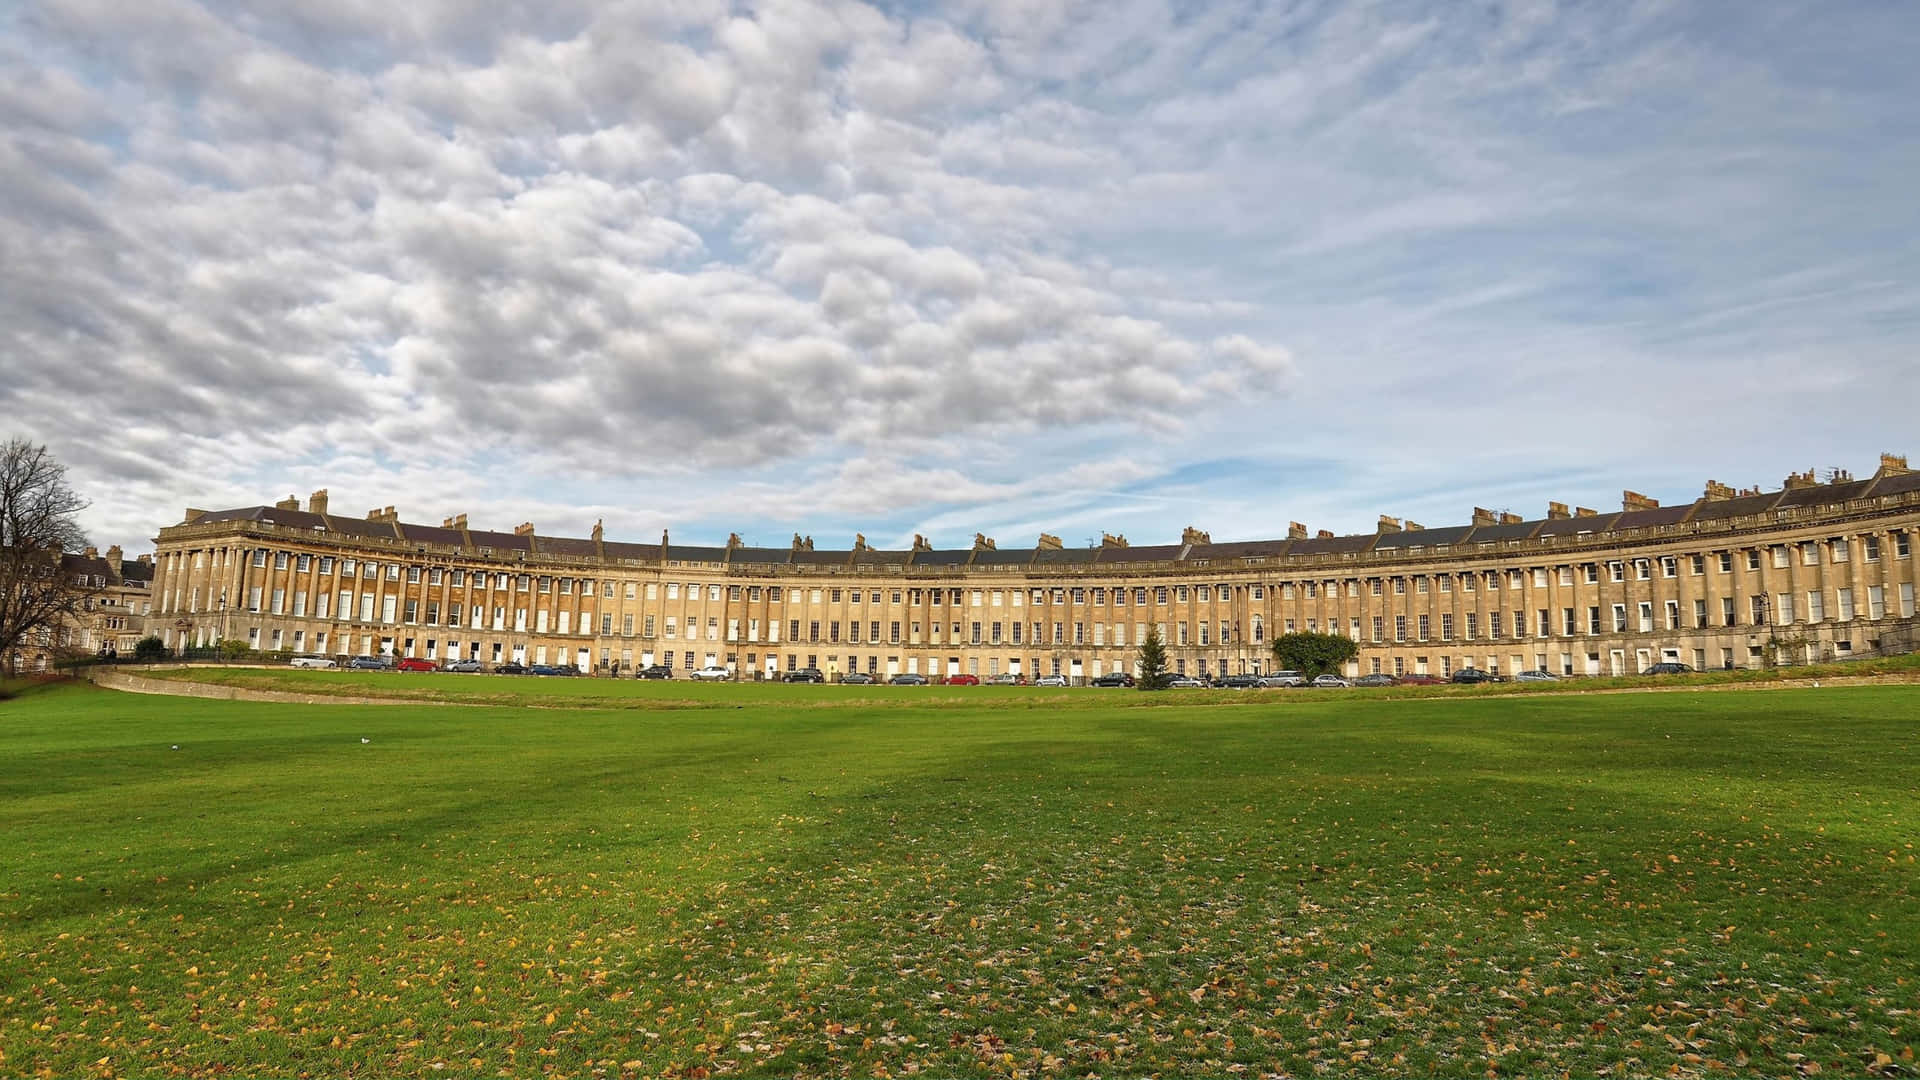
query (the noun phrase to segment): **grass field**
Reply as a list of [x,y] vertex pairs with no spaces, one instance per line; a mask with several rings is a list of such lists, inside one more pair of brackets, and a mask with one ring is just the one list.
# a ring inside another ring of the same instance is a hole
[[1912,687],[1392,701],[1342,694],[1118,708],[1147,694],[873,695],[816,687],[675,688],[675,709],[631,708],[578,689],[572,707],[300,706],[135,696],[57,685],[0,703],[0,1075],[846,1075],[1314,1074],[1342,1067],[1394,1074],[1911,1073],[1920,999],[1919,692]]

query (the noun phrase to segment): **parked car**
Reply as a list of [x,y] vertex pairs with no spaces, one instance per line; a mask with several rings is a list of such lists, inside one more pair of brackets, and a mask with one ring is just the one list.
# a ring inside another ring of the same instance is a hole
[[1309,685],[1314,688],[1350,688],[1353,684],[1344,677],[1330,673],[1326,673],[1315,677]]
[[408,657],[397,661],[396,670],[403,672],[432,672],[438,670],[438,666],[433,661],[415,657]]
[[1195,676],[1176,674],[1165,683],[1168,688],[1204,688],[1207,684]]
[[579,671],[577,667],[567,664],[536,664],[528,669],[528,673],[539,676],[552,676],[567,677],[579,675]]
[[1514,676],[1516,682],[1548,682],[1559,681],[1559,677],[1545,670],[1521,671]]
[[946,680],[946,685],[979,685],[980,681],[978,675],[968,674],[949,675]]
[[1067,676],[1058,674],[1041,675],[1033,681],[1035,686],[1052,687],[1066,687],[1070,684]]
[[1358,677],[1353,682],[1354,687],[1387,687],[1396,685],[1396,681],[1393,676],[1382,673],[1373,673]]
[[289,661],[291,667],[305,669],[335,669],[339,666],[336,661],[330,658],[307,656],[296,656]]
[[673,675],[673,669],[667,665],[655,664],[636,670],[633,675],[637,679],[671,679]]
[[785,675],[783,681],[790,683],[825,683],[825,676],[818,668],[808,667],[789,671]]
[[511,661],[494,665],[492,673],[507,675],[524,675],[529,673],[529,669],[523,664]]
[[1215,682],[1215,686],[1222,688],[1243,689],[1260,687],[1263,683],[1260,676],[1245,673],[1220,676]]
[[716,665],[708,665],[688,673],[688,678],[697,681],[727,681],[733,678],[732,672],[724,666]]
[[992,676],[986,682],[991,685],[1025,685],[1026,681],[1024,677],[1015,673],[1007,672]]
[[892,676],[889,680],[890,685],[900,685],[923,686],[928,685],[928,679],[923,675],[916,673],[900,673]]
[[1121,672],[1113,672],[1096,677],[1090,681],[1090,685],[1096,687],[1114,688],[1135,686],[1135,680],[1131,675]]
[[840,681],[844,684],[853,685],[866,685],[873,684],[877,681],[874,676],[859,671],[850,671],[841,677]]
[[452,660],[444,666],[443,670],[448,672],[469,673],[479,672],[483,670],[481,662],[476,659]]
[[1676,662],[1660,662],[1652,665],[1640,674],[1647,675],[1664,675],[1692,673],[1694,669],[1688,664]]
[[1418,685],[1422,686],[1439,685],[1444,685],[1448,680],[1428,674],[1410,674],[1396,677],[1401,685]]
[[356,656],[349,660],[347,668],[358,670],[390,670],[393,666],[391,660],[382,656]]
[[1299,687],[1305,685],[1305,679],[1298,671],[1288,670],[1282,670],[1262,676],[1259,684],[1264,687]]
[[1467,666],[1456,671],[1451,675],[1451,682],[1457,684],[1470,684],[1489,683],[1499,681],[1492,673]]

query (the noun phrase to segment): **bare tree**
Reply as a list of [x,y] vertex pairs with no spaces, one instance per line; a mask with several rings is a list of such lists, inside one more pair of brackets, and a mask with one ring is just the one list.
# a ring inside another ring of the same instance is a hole
[[97,589],[62,572],[62,555],[85,548],[85,536],[73,516],[88,505],[65,482],[65,467],[50,456],[45,447],[15,437],[0,450],[0,671],[13,676],[15,650],[27,636],[43,629],[50,634],[67,624]]

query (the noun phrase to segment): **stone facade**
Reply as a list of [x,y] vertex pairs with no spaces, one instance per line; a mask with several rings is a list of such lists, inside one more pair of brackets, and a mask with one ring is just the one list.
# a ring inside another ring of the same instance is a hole
[[1795,474],[1779,491],[1740,491],[1712,482],[1700,500],[1669,507],[1629,491],[1617,513],[1553,505],[1540,520],[1475,510],[1470,525],[1430,528],[1384,516],[1374,534],[1338,536],[1294,525],[1285,539],[1220,543],[1189,527],[1178,544],[1139,546],[1109,535],[1098,548],[1066,548],[1052,535],[1018,548],[978,534],[969,548],[937,549],[920,537],[909,550],[819,550],[808,536],[782,548],[645,543],[542,535],[527,523],[507,533],[472,529],[463,515],[432,526],[403,522],[391,506],[355,518],[329,514],[325,497],[214,512],[193,509],[158,537],[153,626],[175,647],[237,636],[262,649],[345,656],[372,653],[607,666],[728,664],[744,677],[810,665],[831,672],[1095,675],[1130,668],[1149,622],[1158,624],[1175,668],[1192,674],[1270,670],[1269,641],[1291,630],[1346,633],[1360,642],[1354,673],[1447,674],[1465,665],[1505,673],[1532,668],[1573,675],[1633,673],[1662,660],[1712,668],[1853,658],[1915,648],[1916,534],[1920,534],[1920,475],[1889,454],[1871,479]]
[[154,569],[152,556],[143,555],[133,560],[124,559],[121,549],[113,546],[104,555],[92,548],[62,557],[60,571],[74,582],[76,587],[89,591],[75,615],[55,626],[37,626],[29,630],[12,657],[14,671],[24,673],[47,671],[58,658],[113,654],[131,657],[136,642],[145,635],[152,608],[151,588]]

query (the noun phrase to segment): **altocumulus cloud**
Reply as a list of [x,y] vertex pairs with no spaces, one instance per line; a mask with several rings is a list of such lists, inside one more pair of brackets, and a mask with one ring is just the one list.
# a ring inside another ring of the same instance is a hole
[[[180,508],[325,485],[425,517],[462,509],[577,531],[602,515],[612,530],[860,526],[893,537],[971,517],[988,527],[1136,512],[1154,485],[1231,446],[1236,461],[1349,443],[1358,424],[1380,433],[1349,474],[1434,471],[1432,413],[1473,406],[1458,381],[1502,371],[1518,409],[1629,413],[1538,369],[1544,346],[1569,367],[1603,364],[1630,383],[1682,357],[1685,385],[1709,387],[1809,316],[1883,317],[1828,372],[1837,400],[1897,362],[1884,315],[1913,301],[1912,252],[1841,259],[1800,233],[1756,231],[1753,215],[1801,200],[1823,170],[1729,170],[1825,122],[1828,149],[1892,109],[1872,85],[1835,86],[1793,126],[1772,118],[1807,99],[1778,61],[1795,21],[1718,45],[1682,10],[1651,2],[1604,14],[1542,2],[1494,6],[1455,23],[1420,5],[1215,3],[1190,10],[1046,0],[967,0],[912,14],[841,0],[578,2],[451,3],[48,0],[0,18],[0,411],[73,464],[103,538],[135,543]],[[1674,226],[1713,205],[1738,207],[1753,250],[1738,268]],[[1271,500],[1181,501],[1219,535],[1273,530],[1289,513]],[[1463,448],[1472,468],[1570,476],[1591,454]],[[1840,28],[1894,48],[1912,22],[1847,8]],[[1620,116],[1664,106],[1669,138],[1633,138]],[[1856,215],[1825,212],[1842,243],[1862,233]],[[1911,159],[1911,144],[1876,151],[1869,166]],[[1375,395],[1328,393],[1364,374]],[[1336,515],[1352,510],[1316,491],[1307,504]]]

